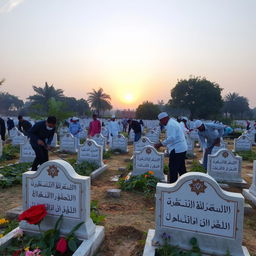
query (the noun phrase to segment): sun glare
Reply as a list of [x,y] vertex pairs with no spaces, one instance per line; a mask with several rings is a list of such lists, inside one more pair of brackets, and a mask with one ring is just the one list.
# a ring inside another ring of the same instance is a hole
[[124,98],[125,102],[129,103],[133,102],[134,98],[134,96],[130,93],[128,93],[124,95]]

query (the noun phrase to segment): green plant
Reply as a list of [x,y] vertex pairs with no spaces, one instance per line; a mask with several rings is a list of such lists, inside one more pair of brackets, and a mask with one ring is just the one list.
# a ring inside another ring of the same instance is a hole
[[127,164],[127,168],[126,169],[130,171],[134,170],[133,169],[133,164],[134,163],[130,162]]
[[237,151],[239,152],[235,152],[240,156],[241,156],[243,160],[246,160],[252,162],[256,159],[256,152],[252,151]]
[[104,152],[103,153],[103,159],[108,159],[112,156],[112,152],[110,151],[106,151]]
[[152,196],[155,192],[156,186],[157,184],[160,180],[154,176],[153,177],[154,172],[150,171],[147,172],[141,175],[133,176],[130,177],[126,176],[125,178],[121,178],[119,181],[120,186],[122,190],[129,191],[135,191],[142,192],[147,196]]
[[105,217],[105,216],[100,214],[98,205],[98,201],[96,200],[92,200],[91,203],[91,213],[90,215],[93,221],[96,225],[102,224],[103,221],[104,223]]
[[160,246],[156,250],[156,256],[200,256],[202,255],[196,238],[192,238],[189,242],[192,247],[191,250],[187,251],[182,250],[182,249],[177,246],[174,246],[170,245],[171,236],[167,236],[165,232],[162,236],[162,238],[164,242],[164,244]]
[[195,161],[193,161],[192,164],[190,171],[191,172],[199,172],[206,173],[207,172],[201,164]]
[[[3,225],[0,224],[0,226],[1,230],[0,235],[3,236],[5,235],[17,227],[18,227],[19,223],[17,220],[10,220],[12,221],[6,220],[6,223]],[[4,220],[5,219],[0,219],[0,220]]]
[[3,149],[3,153],[1,159],[0,157],[0,161],[3,161],[12,160],[16,158],[19,152],[19,147],[17,146],[12,146],[11,144],[7,144],[5,145],[4,145]]
[[22,174],[27,171],[28,171],[28,168],[32,165],[29,163],[18,163],[20,164],[9,165],[11,166],[6,166],[0,169],[0,174],[4,175],[2,179],[0,179],[0,188],[5,188],[10,187],[14,185],[21,184],[22,182]]
[[167,175],[169,172],[169,166],[166,164],[164,164],[164,171],[163,169],[164,173],[165,174]]
[[81,175],[85,176],[89,176],[92,172],[99,168],[99,167],[96,163],[92,163],[87,161],[84,161],[78,164],[78,163],[73,164],[73,166],[76,172]]

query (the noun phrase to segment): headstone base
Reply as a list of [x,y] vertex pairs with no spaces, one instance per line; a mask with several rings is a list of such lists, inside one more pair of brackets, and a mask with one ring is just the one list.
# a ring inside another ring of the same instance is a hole
[[11,209],[6,212],[6,217],[10,219],[14,219],[18,218],[18,217],[23,211],[22,205],[19,206]]
[[256,198],[253,194],[249,192],[249,189],[243,189],[242,193],[243,195],[247,200],[251,201],[254,206],[256,206]]
[[106,170],[107,170],[108,166],[109,165],[104,165],[100,167],[91,173],[90,176],[92,180],[96,178]]
[[232,182],[227,182],[225,181],[224,183],[224,181],[220,183],[227,184],[232,187],[244,188],[248,188],[249,185],[248,184],[243,178],[241,182],[236,182],[230,181]]
[[[157,247],[152,245],[152,241],[155,234],[155,230],[153,229],[149,229],[148,232],[144,248],[143,255],[144,256],[155,256],[155,250]],[[250,256],[250,255],[246,247],[242,246],[242,251],[244,252],[240,255],[235,255],[238,256]],[[222,255],[218,254],[214,254],[214,255],[218,256],[222,256],[226,255],[226,253],[225,251]],[[207,254],[203,253],[202,256],[211,256],[212,254]]]
[[[103,241],[104,237],[104,227],[102,226],[96,226],[95,233],[87,240],[83,240],[83,241],[76,251],[73,254],[73,256],[92,256],[96,253]],[[13,230],[5,236],[4,237],[0,239],[0,247],[7,247],[10,243],[19,228],[19,227]]]

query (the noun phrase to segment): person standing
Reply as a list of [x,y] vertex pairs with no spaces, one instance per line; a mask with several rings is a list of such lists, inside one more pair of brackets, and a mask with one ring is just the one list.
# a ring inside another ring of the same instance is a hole
[[5,137],[6,131],[5,121],[0,117],[0,133],[2,141],[5,141]]
[[183,130],[182,130],[180,125],[175,119],[171,118],[169,118],[168,114],[165,112],[161,112],[158,116],[159,121],[160,119],[160,124],[166,127],[166,139],[161,142],[154,145],[155,148],[157,149],[163,146],[166,146],[168,150],[169,154],[169,168],[168,183],[172,183],[176,182],[178,178],[178,173],[180,176],[186,173],[185,159],[186,155],[187,147],[188,149],[187,144]]
[[90,123],[89,126],[88,135],[89,137],[93,137],[94,135],[102,133],[101,132],[101,123],[97,118],[97,114],[93,114],[93,119]]
[[28,132],[29,130],[32,126],[30,122],[22,118],[24,117],[20,115],[18,117],[19,122],[18,123],[18,130],[22,132],[25,136],[28,136]]
[[119,125],[117,121],[115,119],[115,115],[112,115],[111,121],[108,124],[109,140],[110,144],[112,142],[112,138],[118,135],[120,130],[119,129]]
[[128,122],[129,126],[128,131],[128,136],[131,130],[132,128],[135,134],[134,141],[135,142],[137,142],[141,137],[141,126],[139,122],[135,120],[129,119]]
[[32,165],[32,171],[36,171],[39,165],[43,164],[44,162],[48,161],[49,157],[48,156],[48,152],[51,148],[50,146],[55,132],[56,122],[56,117],[52,116],[48,116],[47,120],[36,122],[28,132],[28,135],[30,139],[30,143],[32,147],[35,152],[36,156]]
[[71,117],[73,118],[70,120],[69,128],[69,132],[75,137],[78,137],[78,135],[82,130],[81,126],[79,122],[79,118],[75,117]]
[[8,117],[7,122],[7,126],[8,134],[10,134],[10,130],[14,128],[15,127],[13,119]]
[[204,123],[200,120],[196,120],[195,123],[195,128],[198,129],[198,134],[204,151],[203,162],[203,166],[207,171],[207,165],[208,155],[212,153],[211,152],[214,146],[219,146],[220,144],[220,140],[224,133],[224,130],[225,126],[221,124],[213,123]]

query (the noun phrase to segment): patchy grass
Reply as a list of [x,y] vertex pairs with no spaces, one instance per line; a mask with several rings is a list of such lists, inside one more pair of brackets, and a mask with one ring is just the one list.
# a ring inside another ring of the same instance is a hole
[[243,160],[253,162],[255,159],[256,161],[256,152],[252,151],[237,151],[239,152],[235,152],[240,156],[241,156]]

